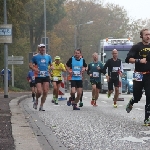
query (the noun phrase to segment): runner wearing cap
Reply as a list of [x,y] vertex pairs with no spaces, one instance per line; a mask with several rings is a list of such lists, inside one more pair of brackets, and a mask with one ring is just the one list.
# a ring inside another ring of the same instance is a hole
[[43,106],[45,102],[47,95],[47,94],[49,90],[49,82],[50,80],[49,75],[48,66],[52,64],[52,59],[50,55],[46,54],[45,46],[44,44],[40,44],[40,46],[39,53],[33,56],[32,61],[33,62],[29,64],[29,67],[34,71],[35,75],[35,81],[37,90],[36,97],[36,101],[34,103],[33,108],[36,109],[37,109],[38,104],[38,100],[41,96],[41,103],[39,109],[39,111],[44,111]]
[[64,64],[60,62],[60,58],[61,57],[57,56],[56,55],[55,60],[52,64],[51,71],[51,79],[53,86],[53,98],[52,102],[54,102],[57,106],[58,104],[58,96],[59,90],[62,80],[62,71],[66,71]]

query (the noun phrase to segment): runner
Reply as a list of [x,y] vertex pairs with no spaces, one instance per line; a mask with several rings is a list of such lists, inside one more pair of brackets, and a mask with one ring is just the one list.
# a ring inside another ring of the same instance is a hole
[[92,58],[93,56],[93,63],[92,61],[89,65],[88,63],[88,68],[87,73],[90,77],[90,81],[92,86],[92,96],[91,105],[96,106],[97,106],[96,102],[99,96],[99,94],[101,86],[101,72],[102,70],[100,69],[103,69],[103,65],[102,63],[98,61],[98,55],[97,53],[93,53]]
[[54,102],[57,106],[58,104],[58,96],[59,90],[62,80],[62,72],[65,71],[66,71],[64,64],[60,62],[60,58],[61,57],[57,56],[56,55],[55,60],[52,64],[51,71],[51,79],[53,86],[53,98],[52,102]]
[[[67,62],[66,64],[68,73],[70,71],[71,76],[72,74],[71,83],[71,99],[70,98],[68,102],[67,100],[67,105],[70,106],[71,104],[71,100],[74,100],[72,103],[73,107],[73,110],[79,110],[81,109],[77,107],[77,103],[79,102],[82,92],[83,89],[81,88],[83,87],[82,80],[82,75],[85,70],[85,67],[87,67],[87,64],[86,64],[84,59],[82,58],[81,57],[81,51],[82,50],[79,49],[75,50],[75,55],[70,58]],[[77,90],[77,96],[75,99],[75,93]],[[72,71],[70,70],[71,68],[72,70]]]
[[117,102],[119,94],[119,75],[122,76],[123,69],[122,65],[122,61],[119,59],[118,58],[118,52],[115,48],[112,52],[112,56],[113,56],[112,58],[107,60],[106,65],[105,63],[103,70],[105,75],[107,67],[108,69],[108,75],[106,75],[107,80],[108,84],[108,94],[107,92],[108,99],[111,95],[112,92],[113,94],[113,85],[115,88],[115,92],[113,100],[114,100],[114,105],[113,103],[114,108],[117,108]]
[[[10,69],[8,69],[8,86],[9,88],[10,81],[12,77],[12,74]],[[4,69],[1,70],[1,75],[3,79],[3,86],[4,84]]]
[[27,79],[30,84],[32,94],[33,102],[35,101],[36,88],[35,81],[34,71],[32,70],[31,70],[28,72]]
[[[70,69],[68,69],[69,71],[68,71],[69,73],[68,73],[67,79],[70,83],[69,85],[71,85],[71,79],[72,79],[72,69],[71,68]],[[82,101],[82,98],[83,98],[83,90],[82,90],[82,93],[80,98],[79,107],[83,107],[83,101]],[[69,97],[69,101],[71,101],[71,102],[75,100],[75,94],[74,97],[71,97],[71,90],[70,90],[70,97]],[[83,56],[80,56],[80,58],[83,58]],[[83,81],[83,76],[82,76],[82,81]],[[85,71],[87,70],[85,69]],[[67,66],[66,67],[67,68]],[[82,74],[83,75],[83,74]]]
[[135,71],[133,75],[133,80],[134,78],[133,85],[133,96],[127,105],[126,110],[128,114],[132,109],[134,103],[138,103],[138,101],[140,101],[143,91],[142,93],[143,88],[145,89],[146,101],[145,110],[145,114],[144,125],[150,125],[150,118],[149,120],[150,112],[150,64],[149,60],[150,44],[150,32],[148,29],[144,29],[140,31],[140,37],[142,40],[142,42],[140,42],[133,46],[127,55],[126,62],[127,63],[135,63]]
[[45,102],[47,95],[47,94],[49,90],[49,84],[50,80],[49,75],[48,66],[52,64],[52,60],[50,55],[46,54],[45,46],[44,44],[40,44],[39,54],[38,52],[38,54],[33,56],[32,60],[32,64],[31,62],[29,66],[34,72],[35,74],[35,81],[37,90],[36,97],[36,101],[34,103],[33,108],[36,109],[37,109],[38,104],[38,100],[42,94],[41,100],[41,103],[39,109],[39,111],[44,111],[43,106],[43,105]]

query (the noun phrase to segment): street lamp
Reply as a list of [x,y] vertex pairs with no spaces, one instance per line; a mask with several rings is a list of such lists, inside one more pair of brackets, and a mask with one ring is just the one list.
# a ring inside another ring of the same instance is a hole
[[44,34],[45,40],[45,47],[46,45],[46,0],[44,0],[44,30],[45,36]]
[[92,24],[93,24],[93,21],[89,21],[83,24],[75,25],[75,35],[74,39],[75,41],[74,42],[75,46],[75,50],[77,47],[77,28],[78,26],[81,27],[79,26],[84,25],[89,24],[87,25]]

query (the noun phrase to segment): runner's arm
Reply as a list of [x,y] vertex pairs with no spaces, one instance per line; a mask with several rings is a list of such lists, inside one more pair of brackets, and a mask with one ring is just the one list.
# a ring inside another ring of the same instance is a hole
[[109,63],[110,59],[108,59],[103,67],[104,68],[100,71],[105,75],[108,76],[107,72],[106,71],[109,66]]
[[90,74],[90,64],[88,64],[87,73],[89,76]]
[[136,59],[135,60],[135,56],[137,52],[136,50],[138,45],[133,45],[128,54],[127,55],[126,59],[125,60],[126,63],[133,63],[131,64],[135,63]]

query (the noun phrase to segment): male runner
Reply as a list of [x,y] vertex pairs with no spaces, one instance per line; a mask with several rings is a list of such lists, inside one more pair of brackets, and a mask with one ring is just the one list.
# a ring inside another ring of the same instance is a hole
[[44,111],[43,106],[43,105],[45,102],[47,95],[47,94],[49,90],[49,80],[50,82],[49,73],[48,66],[52,64],[52,60],[50,55],[46,54],[45,46],[44,44],[40,44],[39,54],[38,52],[38,54],[33,56],[32,61],[33,62],[29,64],[30,68],[34,71],[35,75],[35,80],[37,91],[36,96],[36,100],[33,106],[36,110],[38,105],[38,100],[42,94],[41,100],[41,103],[39,109],[39,111]]
[[108,75],[106,75],[108,84],[108,95],[107,93],[108,99],[111,95],[112,92],[113,94],[113,85],[115,88],[114,100],[113,98],[114,102],[114,105],[113,103],[114,108],[117,108],[117,102],[119,94],[119,75],[122,76],[123,69],[122,64],[122,63],[121,59],[118,59],[118,52],[115,48],[113,51],[112,49],[112,55],[113,57],[107,60],[106,64],[105,64],[103,69],[105,73],[107,68],[108,68]]
[[150,112],[150,62],[149,58],[150,46],[150,30],[146,29],[144,29],[140,31],[140,37],[142,40],[142,41],[136,44],[132,47],[127,55],[126,59],[126,63],[135,63],[135,70],[133,76],[133,96],[127,105],[126,110],[129,113],[132,109],[134,103],[138,103],[138,101],[140,101],[143,91],[142,93],[143,88],[145,89],[146,101],[145,110],[145,114],[144,125],[150,125],[150,118],[149,120]]
[[32,93],[33,103],[35,100],[36,89],[35,80],[34,72],[35,71],[31,70],[28,72],[27,79],[30,84],[31,89]]
[[88,68],[87,73],[90,77],[90,81],[92,86],[92,98],[91,105],[96,106],[97,106],[96,102],[99,96],[99,94],[101,86],[101,70],[103,69],[103,65],[102,63],[98,61],[98,55],[97,53],[93,53],[92,58],[93,56],[93,63],[92,61],[89,65],[88,63]]
[[[77,107],[77,103],[79,102],[82,92],[83,89],[81,88],[83,87],[82,80],[82,75],[85,70],[85,67],[87,67],[87,64],[86,64],[84,59],[82,58],[81,57],[81,51],[82,50],[79,49],[75,50],[75,55],[70,58],[67,62],[66,65],[69,73],[70,69],[72,69],[72,71],[70,73],[72,74],[71,83],[71,96],[73,100],[75,96],[75,92],[77,91],[77,96],[73,102],[72,101],[73,109],[74,110],[79,110],[81,109]],[[70,100],[66,102],[69,107],[71,104],[71,100]]]

